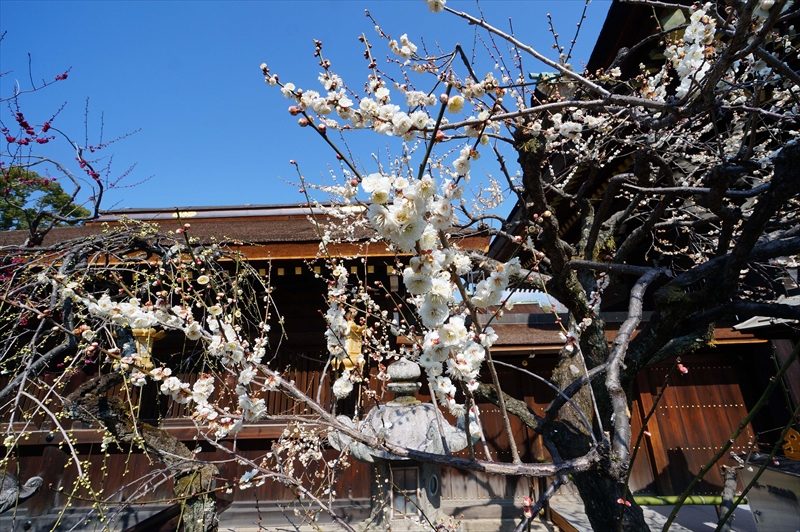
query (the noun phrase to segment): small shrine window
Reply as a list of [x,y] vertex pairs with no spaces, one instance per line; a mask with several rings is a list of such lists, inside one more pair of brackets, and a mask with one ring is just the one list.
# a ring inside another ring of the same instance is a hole
[[418,468],[392,468],[392,505],[393,517],[398,518],[416,516],[419,514],[418,505]]

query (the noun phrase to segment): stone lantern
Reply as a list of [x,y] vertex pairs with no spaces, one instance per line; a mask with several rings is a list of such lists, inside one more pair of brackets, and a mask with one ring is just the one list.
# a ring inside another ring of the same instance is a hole
[[[348,449],[355,459],[374,464],[371,485],[373,506],[366,530],[386,530],[389,524],[394,531],[430,530],[430,526],[422,526],[421,521],[437,524],[442,517],[440,469],[436,464],[424,463],[395,455],[386,451],[371,448],[343,434],[334,432],[329,437],[331,445],[338,450]],[[338,420],[365,434],[398,446],[434,454],[445,454],[444,443],[452,454],[467,447],[466,435],[464,431],[449,424],[433,404],[420,402],[415,396],[421,385],[417,380],[421,374],[419,366],[408,359],[403,358],[386,368],[391,381],[386,387],[395,394],[394,400],[374,407],[367,413],[363,421],[355,422],[345,416],[339,416]]]

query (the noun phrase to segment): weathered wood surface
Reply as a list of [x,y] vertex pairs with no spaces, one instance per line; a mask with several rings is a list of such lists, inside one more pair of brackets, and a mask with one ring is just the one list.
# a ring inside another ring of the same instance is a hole
[[[730,353],[721,350],[683,358],[688,374],[676,374],[648,426],[651,436],[645,440],[633,469],[630,486],[634,492],[667,495],[680,493],[700,467],[728,437],[747,410],[740,383],[736,358],[746,352]],[[172,480],[167,480],[151,458],[137,451],[111,445],[105,455],[100,449],[103,433],[76,423],[73,433],[79,443],[76,448],[82,458],[91,460],[94,466],[89,469],[90,489],[78,489],[70,503],[75,506],[89,506],[97,498],[125,501],[139,490],[146,490],[148,501],[169,501],[172,494]],[[31,423],[33,430],[28,440],[21,441],[16,458],[9,466],[16,470],[18,464],[21,476],[41,476],[46,480],[40,493],[24,503],[30,515],[39,515],[68,504],[69,492],[56,491],[60,486],[69,491],[76,478],[75,466],[64,467],[70,456],[58,445],[62,436],[54,432],[52,441],[46,441],[53,428],[46,418],[36,416]],[[510,501],[531,494],[532,487],[526,478],[492,478],[445,468],[442,472],[442,500],[456,503],[467,500]],[[197,431],[180,419],[180,408],[146,389],[139,404],[143,415],[161,415],[160,425],[193,448]],[[554,393],[545,385],[509,368],[501,368],[501,379],[508,393],[520,398],[541,415]],[[237,439],[237,448],[244,456],[258,462],[284,430],[283,423],[259,423],[246,426]],[[666,365],[643,371],[635,384],[632,412],[633,429],[638,433],[642,417],[648,412],[668,370]],[[337,480],[336,491],[345,499],[368,499],[371,471],[368,465],[355,461]],[[294,356],[290,375],[298,384],[315,393],[319,380],[321,351]],[[268,482],[261,486],[220,495],[221,500],[266,502],[292,499],[293,495],[278,483]],[[507,441],[491,404],[481,404],[490,451],[496,460],[510,461]],[[512,426],[525,460],[550,460],[540,438],[514,418]],[[548,378],[552,367],[552,358],[509,356],[505,361]],[[719,494],[723,482],[717,470],[712,468],[697,494]],[[234,481],[250,468],[233,462],[221,462],[219,478]],[[281,394],[268,394],[271,412],[294,412],[293,405]],[[219,460],[224,456],[203,443],[200,460]],[[749,429],[735,444],[735,451],[743,453],[752,434]],[[87,375],[75,374],[64,390],[75,389],[86,380]],[[311,480],[315,470],[298,469]],[[147,481],[132,482],[140,477]]]

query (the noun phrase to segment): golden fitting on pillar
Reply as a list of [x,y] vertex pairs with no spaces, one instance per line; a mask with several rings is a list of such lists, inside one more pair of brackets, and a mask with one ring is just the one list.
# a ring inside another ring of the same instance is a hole
[[151,358],[152,348],[154,341],[162,339],[165,335],[165,331],[158,331],[153,328],[140,328],[131,330],[136,344],[137,352],[142,361],[142,369],[148,372],[154,368]]

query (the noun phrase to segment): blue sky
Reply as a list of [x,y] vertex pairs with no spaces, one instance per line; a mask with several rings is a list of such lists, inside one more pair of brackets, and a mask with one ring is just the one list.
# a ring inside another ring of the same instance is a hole
[[[376,57],[384,60],[388,51],[363,13],[366,8],[394,39],[406,32],[413,43],[438,44],[447,51],[457,42],[471,48],[475,30],[460,19],[445,13],[431,14],[422,0],[274,1],[24,1],[0,0],[0,32],[7,32],[0,49],[0,96],[7,97],[17,82],[23,90],[30,87],[27,53],[31,53],[33,81],[50,80],[71,67],[68,79],[21,98],[21,107],[30,123],[41,124],[66,101],[54,124],[82,144],[87,130],[90,144],[98,144],[102,124],[104,141],[138,130],[135,134],[99,152],[102,157],[113,156],[112,179],[137,164],[118,189],[107,193],[105,208],[288,203],[302,201],[297,189],[284,182],[298,180],[290,159],[298,160],[307,179],[320,181],[335,158],[314,132],[297,126],[277,88],[265,86],[258,66],[265,61],[282,81],[291,81],[300,87],[319,89],[313,39],[320,39],[334,69],[354,88],[362,87],[368,73],[358,38],[362,31],[373,44]],[[506,29],[511,16],[517,37],[555,58],[545,13],[551,12],[562,42],[571,39],[583,8],[583,1],[482,0],[481,6],[488,21]],[[593,0],[576,49],[577,64],[588,59],[611,2]],[[364,159],[383,148],[387,139],[359,131],[351,146]],[[76,166],[64,141],[38,151]],[[476,14],[476,2],[449,0],[448,6]],[[0,116],[6,126],[15,125],[7,104],[0,107]],[[544,69],[527,59],[526,72]],[[87,97],[89,110],[86,128],[84,122]]]

